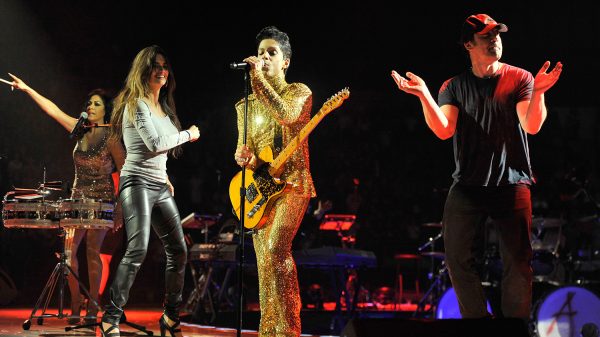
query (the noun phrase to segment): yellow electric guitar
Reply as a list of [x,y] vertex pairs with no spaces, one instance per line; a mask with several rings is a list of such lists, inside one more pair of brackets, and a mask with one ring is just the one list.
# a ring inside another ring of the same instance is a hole
[[[246,171],[245,182],[244,227],[250,229],[259,229],[267,220],[263,216],[272,206],[277,198],[281,196],[287,186],[289,186],[288,182],[278,178],[281,173],[284,164],[298,147],[303,142],[319,123],[327,114],[340,106],[344,100],[348,98],[350,93],[348,88],[344,88],[325,102],[321,109],[313,117],[301,130],[299,134],[290,141],[277,157],[273,160],[273,150],[269,147],[262,149],[258,157],[263,163],[254,171],[247,168]],[[242,183],[242,170],[232,178],[229,188],[229,194],[235,215],[240,219],[240,194]]]

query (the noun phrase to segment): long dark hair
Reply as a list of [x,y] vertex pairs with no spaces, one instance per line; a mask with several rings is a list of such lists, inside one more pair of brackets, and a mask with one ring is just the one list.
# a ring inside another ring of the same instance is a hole
[[[150,95],[149,79],[151,75],[156,56],[160,54],[165,58],[169,73],[167,82],[161,89],[159,95],[159,102],[163,110],[169,117],[178,130],[181,131],[181,125],[176,113],[175,101],[173,95],[176,85],[175,77],[169,61],[167,55],[162,48],[156,45],[152,45],[143,49],[137,54],[132,63],[123,87],[115,99],[113,112],[111,119],[111,138],[122,139],[122,126],[124,110],[127,109],[129,116],[129,120],[134,120],[134,116],[137,106],[137,99]],[[182,152],[181,147],[178,146],[169,151],[175,158]]]

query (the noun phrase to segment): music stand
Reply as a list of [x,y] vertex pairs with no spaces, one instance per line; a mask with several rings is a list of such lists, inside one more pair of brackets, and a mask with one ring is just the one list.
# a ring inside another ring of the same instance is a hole
[[209,227],[217,223],[221,218],[223,214],[211,215],[203,215],[196,212],[191,213],[182,220],[182,228],[189,229],[202,229],[204,236],[204,243],[208,243],[208,227]]
[[321,223],[319,229],[322,230],[335,230],[339,231],[343,230],[345,231],[350,229],[354,223],[356,219],[356,215],[346,214],[326,214],[323,221]]
[[[201,273],[198,272],[193,264],[194,259],[188,257],[188,262],[194,283],[194,288],[182,308],[184,312],[194,314],[200,302],[206,296],[210,297],[208,299],[212,315],[211,322],[216,318],[210,292],[208,292],[208,287],[211,280],[213,270],[211,266],[206,270]],[[199,247],[204,247],[204,250],[208,249],[208,252],[204,252],[205,256],[199,256],[201,260],[211,260],[214,252],[217,248],[217,245],[208,243],[208,228],[216,224],[221,218],[223,214],[211,215],[203,215],[196,212],[191,213],[182,220],[182,227],[185,229],[201,229],[204,234],[204,244],[200,244]],[[190,235],[186,235],[186,240],[191,256],[194,245]]]
[[355,241],[353,235],[344,235],[341,231],[348,231],[354,224],[356,220],[356,215],[348,214],[326,214],[323,219],[319,227],[320,230],[326,230],[337,231],[339,237],[344,248],[346,247],[346,241],[353,245]]

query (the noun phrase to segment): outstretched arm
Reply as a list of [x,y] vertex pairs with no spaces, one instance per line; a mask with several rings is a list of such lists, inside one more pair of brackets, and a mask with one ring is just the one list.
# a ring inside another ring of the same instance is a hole
[[519,102],[517,105],[517,110],[521,126],[528,134],[535,134],[539,132],[547,116],[547,110],[545,104],[545,97],[544,93],[552,87],[558,80],[562,71],[562,63],[558,61],[553,70],[548,73],[546,72],[550,65],[550,61],[546,61],[536,75],[534,81],[534,86],[531,100]]
[[409,72],[406,73],[407,78],[401,77],[396,71],[392,71],[391,75],[400,90],[418,97],[422,105],[423,113],[428,126],[439,139],[447,139],[453,136],[456,126],[456,122],[458,114],[458,108],[452,105],[446,105],[439,107],[432,96],[423,80],[418,76]]
[[70,116],[64,112],[54,103],[40,94],[29,86],[19,78],[13,74],[9,73],[9,74],[13,79],[13,87],[20,90],[25,92],[37,103],[39,107],[51,117],[61,124],[67,131],[71,132],[77,123],[77,119]]

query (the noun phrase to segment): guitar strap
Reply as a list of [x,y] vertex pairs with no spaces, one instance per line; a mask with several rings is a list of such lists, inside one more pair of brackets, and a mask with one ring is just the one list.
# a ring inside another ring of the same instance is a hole
[[274,157],[275,157],[281,152],[282,148],[282,126],[280,125],[276,125],[275,129],[273,142],[274,146]]

